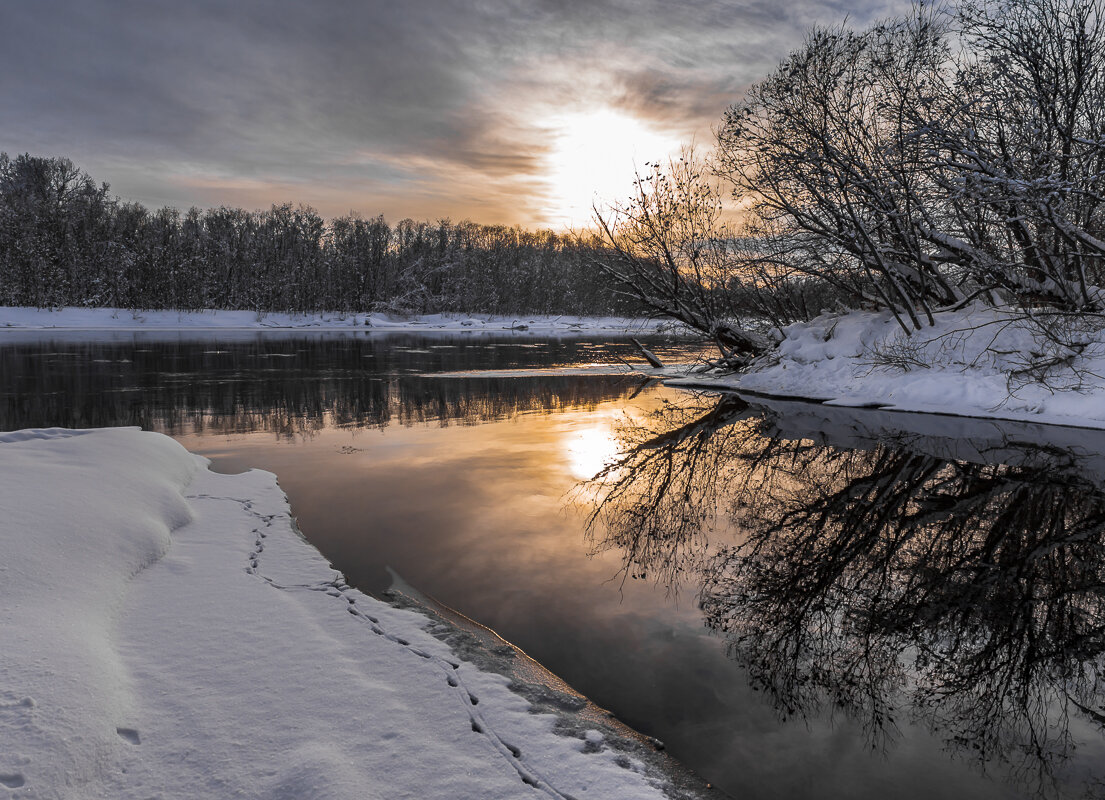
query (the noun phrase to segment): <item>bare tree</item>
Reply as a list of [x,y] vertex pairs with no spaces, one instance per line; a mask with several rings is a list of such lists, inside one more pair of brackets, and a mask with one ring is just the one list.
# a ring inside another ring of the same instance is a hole
[[1048,305],[1069,311],[1101,311],[1105,301],[1096,285],[1105,278],[1105,6],[1098,0],[999,0],[990,3],[967,1],[958,10],[958,23],[967,46],[960,60],[956,87],[958,107],[954,125],[938,130],[939,170],[948,195],[969,201],[976,224],[964,227],[962,238],[951,237],[944,242],[954,254],[1026,305]]
[[845,27],[813,30],[800,49],[728,111],[718,132],[720,162],[741,196],[755,198],[752,211],[799,245],[806,262],[799,267],[843,289],[857,304],[890,309],[907,332],[931,321],[933,312],[966,301],[970,287],[962,287],[964,276],[942,269],[939,250],[923,235],[928,228],[943,229],[950,212],[932,173],[930,126],[948,89],[949,55],[945,26],[933,13],[919,8],[913,15],[856,32]]
[[718,135],[721,161],[741,196],[757,197],[753,212],[804,245],[805,269],[849,292],[859,303],[891,309],[907,332],[932,322],[933,314],[980,297],[995,302],[1078,311],[1101,311],[1103,298],[1094,283],[1103,277],[1103,184],[1105,172],[1105,24],[1099,0],[1000,0],[966,3],[945,13],[918,6],[913,14],[857,32],[844,28],[813,30],[805,44],[727,113]]
[[734,282],[740,282],[738,238],[722,221],[724,208],[720,192],[704,164],[690,147],[681,156],[666,163],[646,163],[647,173],[636,177],[634,195],[627,203],[594,213],[607,250],[596,253],[595,265],[612,278],[619,290],[635,298],[654,314],[671,318],[711,338],[719,346],[724,364],[735,366],[769,350],[775,342],[768,332],[742,324],[735,301]]
[[[844,26],[811,30],[804,44],[726,113],[717,132],[717,150],[709,168],[691,152],[667,165],[649,164],[630,201],[597,217],[610,253],[599,265],[648,307],[715,338],[730,366],[772,346],[771,329],[842,299],[847,307],[888,309],[907,335],[934,322],[936,314],[979,300],[1024,309],[1030,322],[1051,311],[1081,314],[1105,311],[1105,183],[1105,19],[1101,0],[967,0],[940,10],[919,4],[910,14],[857,31]],[[727,183],[743,223],[726,225],[723,198],[714,176]]]

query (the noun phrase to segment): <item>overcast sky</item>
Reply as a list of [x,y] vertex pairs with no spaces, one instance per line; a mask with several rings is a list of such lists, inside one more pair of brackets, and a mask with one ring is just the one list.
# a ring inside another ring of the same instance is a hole
[[[745,87],[777,64],[815,22],[865,22],[905,6],[901,0],[752,0],[745,2],[655,0],[281,0],[273,2],[195,0],[8,0],[0,15],[0,151],[69,157],[120,196],[153,206],[234,205],[254,209],[281,202],[310,204],[329,218],[355,209],[366,216],[471,219],[481,222],[557,226],[579,222],[567,199],[568,190],[605,166],[625,168],[691,138],[709,144],[712,127]],[[591,153],[579,149],[594,140]]]

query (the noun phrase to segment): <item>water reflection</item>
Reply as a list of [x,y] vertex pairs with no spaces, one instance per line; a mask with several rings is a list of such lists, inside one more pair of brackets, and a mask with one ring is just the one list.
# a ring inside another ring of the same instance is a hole
[[[690,572],[701,582],[700,605],[708,627],[725,634],[731,652],[783,717],[843,714],[859,722],[871,746],[889,746],[905,721],[924,724],[943,738],[948,748],[988,769],[997,765],[1031,795],[1102,792],[1102,767],[1076,758],[1079,745],[1100,746],[1105,725],[1105,516],[1100,435],[1081,431],[1070,447],[1028,426],[955,423],[957,436],[941,435],[939,418],[929,418],[916,430],[862,429],[855,415],[826,409],[790,416],[731,397],[662,406],[643,423],[626,426],[624,455],[600,474],[591,529],[596,548],[620,551],[626,575],[676,583]],[[710,548],[705,542],[721,518],[733,528],[734,541]]]
[[[586,409],[633,392],[641,380],[595,376],[545,377],[539,380],[490,377],[438,380],[423,376],[441,370],[492,370],[609,361],[630,356],[635,348],[629,341],[481,339],[475,342],[461,337],[396,336],[387,338],[349,336],[273,338],[239,336],[229,339],[133,341],[42,341],[0,346],[0,429],[46,426],[85,427],[135,425],[176,435],[187,433],[228,434],[266,432],[288,437],[311,435],[326,427],[380,428],[394,424],[475,424],[533,411],[549,413],[568,408]],[[676,354],[698,346],[660,340],[650,345]]]
[[623,554],[622,578],[647,579],[650,575],[669,588],[677,588],[686,574],[703,571],[709,532],[714,526],[722,493],[738,485],[727,479],[743,440],[758,441],[748,427],[733,425],[746,414],[749,404],[732,394],[715,402],[691,403],[664,401],[658,409],[639,418],[627,418],[618,431],[622,452],[599,472],[588,489],[600,492],[590,517],[590,531],[594,535],[601,520],[601,535],[591,539],[595,552],[614,550]]

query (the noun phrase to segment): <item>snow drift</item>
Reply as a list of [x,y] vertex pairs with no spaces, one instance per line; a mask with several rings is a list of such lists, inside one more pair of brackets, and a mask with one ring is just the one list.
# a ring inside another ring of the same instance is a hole
[[381,603],[351,588],[297,532],[284,495],[271,472],[217,475],[170,438],[133,429],[78,431],[52,429],[0,434],[0,597],[0,784],[21,797],[228,797],[307,798],[665,797],[665,779],[641,761],[605,744],[603,731],[558,731],[556,715],[539,713],[507,686],[508,679],[458,659],[448,645],[426,632],[427,616]]
[[936,324],[906,336],[889,312],[852,312],[841,315],[826,315],[784,328],[782,340],[770,355],[762,357],[746,374],[715,377],[704,376],[672,381],[673,385],[702,385],[844,405],[1105,428],[1105,329],[1094,327],[1090,321],[1035,317],[1009,309],[997,309],[978,303],[959,311],[936,314]]

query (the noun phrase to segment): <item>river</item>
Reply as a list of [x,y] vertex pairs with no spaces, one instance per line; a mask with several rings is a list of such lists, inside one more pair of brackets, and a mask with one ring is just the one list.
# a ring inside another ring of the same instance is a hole
[[[630,341],[571,338],[259,333],[210,334],[19,334],[0,342],[0,428],[136,425],[170,434],[225,472],[262,468],[276,473],[305,535],[360,589],[381,595],[390,583],[389,567],[422,592],[493,629],[630,726],[662,741],[672,755],[736,798],[1033,797],[1100,793],[1105,770],[1100,668],[1105,647],[1103,436],[1085,432],[688,394],[639,377],[613,374],[559,375],[548,370],[637,359]],[[696,343],[650,336],[645,343],[665,361],[697,354]]]

